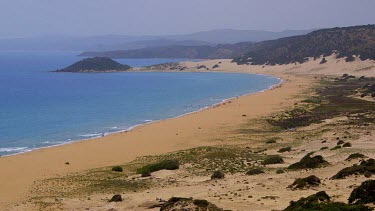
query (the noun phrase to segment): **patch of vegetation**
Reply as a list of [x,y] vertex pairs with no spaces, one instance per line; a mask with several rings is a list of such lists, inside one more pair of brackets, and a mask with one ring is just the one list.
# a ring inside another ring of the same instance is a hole
[[328,149],[328,147],[321,147],[320,150],[324,150]]
[[323,64],[327,62],[326,58],[324,57],[323,57],[320,63],[321,64]]
[[224,210],[211,203],[206,200],[202,200],[190,198],[173,197],[167,201],[160,209],[160,211],[166,211],[183,210],[187,210],[187,207],[189,207],[188,210],[201,211],[222,211]]
[[112,196],[110,200],[108,201],[111,202],[119,202],[123,201],[122,196],[119,194],[115,194],[117,195]]
[[140,174],[148,174],[156,171],[163,170],[174,170],[179,169],[179,161],[177,160],[164,160],[157,163],[151,164],[144,166],[141,168],[137,169],[137,173]]
[[120,166],[114,166],[114,168],[113,166],[111,170],[117,172],[123,172],[123,168]]
[[211,178],[212,180],[217,179],[223,179],[225,176],[223,172],[219,171],[215,171],[211,176]]
[[281,148],[277,151],[280,153],[289,152],[293,149],[292,148],[291,146],[288,146],[286,147]]
[[281,174],[286,172],[282,169],[278,169],[276,172],[276,174]]
[[246,175],[255,175],[265,173],[261,168],[253,168],[249,169],[246,173]]
[[352,147],[351,143],[349,142],[347,142],[343,144],[342,147]]
[[373,210],[363,205],[350,205],[342,203],[336,202],[332,202],[329,197],[325,191],[321,191],[316,193],[305,198],[303,197],[297,201],[291,201],[289,206],[283,210],[286,211],[314,211],[318,210],[325,211],[369,211]]
[[321,155],[319,155],[312,157],[310,156],[314,153],[309,153],[303,157],[300,161],[289,166],[288,169],[307,169],[318,168],[329,164],[328,163]]
[[264,142],[267,144],[277,143],[277,140],[280,138],[276,137],[273,137],[268,139]]
[[[350,124],[362,124],[375,122],[375,102],[367,101],[351,97],[358,92],[356,90],[363,86],[367,81],[357,79],[347,80],[349,76],[333,81],[327,80],[323,80],[321,86],[317,88],[317,98],[321,100],[321,103],[315,103],[308,100],[309,104],[302,106],[298,106],[288,111],[286,111],[271,118],[267,119],[270,124],[281,129],[286,130],[310,125],[314,123],[319,123],[326,119],[330,119],[339,116],[348,116],[350,120]],[[361,118],[357,118],[359,114]],[[375,80],[375,79],[367,79],[370,80]]]
[[284,161],[282,157],[278,155],[270,155],[272,156],[268,156],[264,161],[263,160],[261,164],[264,165],[277,164],[284,163]]
[[321,182],[321,181],[317,176],[313,175],[312,175],[305,178],[300,178],[296,179],[290,186],[287,187],[293,190],[300,189],[307,189],[313,186],[319,186]]
[[330,150],[334,151],[332,150],[337,150],[343,148],[339,145],[336,146],[330,149]]
[[217,64],[215,64],[212,68],[213,69],[221,67]]
[[366,161],[362,161],[359,165],[355,164],[353,166],[349,167],[347,167],[341,170],[335,175],[330,179],[343,179],[349,176],[354,175],[358,175],[371,174],[369,175],[375,174],[375,160],[373,159],[369,159]]
[[360,204],[375,203],[375,180],[368,180],[364,182],[358,187],[353,190],[348,200],[350,204],[351,203]]
[[366,157],[366,156],[360,153],[354,153],[350,155],[349,155],[347,159],[345,160],[349,161],[355,159],[360,159],[358,158],[362,159]]
[[322,100],[319,96],[311,96],[313,97],[309,97],[308,99],[302,101],[302,102],[315,104],[319,104],[323,101]]

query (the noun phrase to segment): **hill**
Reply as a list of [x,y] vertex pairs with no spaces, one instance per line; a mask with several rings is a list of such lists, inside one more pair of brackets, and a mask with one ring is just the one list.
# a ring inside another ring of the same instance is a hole
[[205,45],[201,46],[186,46],[176,45],[159,47],[147,48],[132,50],[125,50],[101,52],[85,52],[79,55],[82,56],[97,56],[113,58],[177,58],[200,59],[230,59],[241,55],[242,54],[247,52],[252,43],[238,43],[233,45],[231,44],[222,44],[214,46]]
[[77,62],[63,69],[55,71],[58,72],[108,72],[121,71],[125,71],[131,69],[131,67],[127,65],[123,65],[111,59],[104,57],[96,57],[92,58],[87,58]]
[[317,58],[321,56],[327,56],[336,53],[337,58],[345,58],[347,62],[354,60],[353,54],[357,56],[362,60],[370,59],[375,60],[375,25],[364,25],[362,26],[357,26],[326,29],[318,30],[305,35],[295,36],[257,43],[251,46],[249,51],[234,59],[233,61],[239,64],[252,64],[257,65],[270,64],[268,65],[295,63],[303,63],[310,57]]

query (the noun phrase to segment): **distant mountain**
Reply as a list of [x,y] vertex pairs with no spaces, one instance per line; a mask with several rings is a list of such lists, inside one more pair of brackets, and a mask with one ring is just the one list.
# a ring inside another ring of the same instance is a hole
[[291,30],[280,32],[274,32],[250,30],[235,30],[227,29],[225,30],[215,30],[195,33],[184,35],[148,36],[107,35],[99,36],[82,37],[60,36],[49,36],[25,38],[4,39],[0,39],[0,51],[13,50],[46,50],[79,51],[102,51],[125,50],[129,50],[154,47],[169,46],[175,45],[184,46],[199,46],[206,45],[213,46],[217,44],[232,44],[240,42],[256,42],[289,36],[305,34],[312,30]]
[[106,72],[125,71],[131,69],[131,67],[127,65],[123,65],[109,58],[101,57],[96,57],[92,58],[87,58],[77,62],[63,69],[55,71],[58,72]]
[[357,55],[362,60],[370,59],[375,60],[375,25],[365,25],[361,26],[357,26],[317,30],[305,35],[296,36],[261,42],[254,44],[250,47],[248,52],[234,59],[238,64],[253,64],[257,65],[268,64],[272,65],[276,64],[301,63],[305,62],[310,57],[317,58],[321,56],[327,56],[336,53],[338,58],[346,58],[346,61],[350,61],[354,60],[353,55]]
[[232,44],[242,42],[258,42],[268,40],[278,39],[279,38],[306,34],[314,30],[287,30],[279,32],[275,32],[258,30],[245,30],[223,29],[218,29],[216,30],[206,31],[185,35],[180,35],[168,36],[167,39],[178,40],[199,40],[217,44]]
[[114,58],[176,58],[199,59],[230,59],[239,56],[244,53],[248,52],[253,44],[246,42],[241,43],[233,44],[221,44],[214,46],[205,45],[201,46],[181,46],[177,45],[147,48],[131,50],[120,51],[94,52],[85,52],[79,55],[81,56],[90,57],[96,56]]

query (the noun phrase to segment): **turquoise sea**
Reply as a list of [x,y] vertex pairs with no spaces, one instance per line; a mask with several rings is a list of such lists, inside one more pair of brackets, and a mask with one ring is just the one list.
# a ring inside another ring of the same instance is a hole
[[[92,138],[105,134],[128,129],[136,125],[158,120],[169,118],[195,111],[220,102],[229,98],[264,90],[281,81],[277,78],[260,75],[224,73],[145,73],[137,72],[115,73],[54,73],[49,71],[62,68],[82,59],[76,56],[80,52],[0,52],[0,155],[7,155],[29,151],[38,148],[62,144],[76,140]],[[184,60],[180,59],[120,59],[119,62],[133,66],[142,66]]]

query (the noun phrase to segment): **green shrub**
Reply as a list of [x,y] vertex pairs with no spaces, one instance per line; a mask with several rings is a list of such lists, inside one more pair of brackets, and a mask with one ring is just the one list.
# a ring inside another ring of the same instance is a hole
[[[160,211],[182,210],[186,210],[205,211],[207,210],[212,211],[222,211],[224,210],[211,203],[206,200],[203,200],[190,198],[172,197],[165,203],[161,206]],[[189,207],[184,209],[183,207]]]
[[141,168],[137,169],[137,172],[138,174],[147,175],[153,172],[161,170],[174,170],[179,169],[179,162],[176,160],[164,160],[157,163],[151,164],[144,166]]
[[260,164],[264,165],[277,164],[284,163],[284,161],[282,157],[278,155],[272,155],[268,157]]
[[262,169],[258,168],[254,168],[249,170],[246,172],[246,175],[255,175],[265,173]]
[[348,161],[354,159],[363,158],[367,157],[366,156],[360,153],[354,153],[350,155],[349,155],[347,159],[346,160]]
[[214,69],[220,67],[218,66],[220,65],[216,64],[211,68]]
[[321,147],[320,151],[321,150],[325,150],[329,148],[327,147]]
[[288,146],[289,147],[284,147],[278,150],[279,153],[288,152],[290,152],[292,149],[292,147]]
[[319,155],[312,157],[310,156],[314,153],[309,153],[303,157],[300,161],[289,166],[288,169],[303,169],[318,168],[320,167],[328,164],[328,162],[324,160],[324,158],[320,155]]
[[285,172],[283,169],[278,169],[276,172],[276,174],[281,174]]
[[114,166],[113,168],[112,166],[112,171],[119,172],[123,172],[123,168],[120,166]]
[[330,179],[343,179],[349,176],[354,175],[363,175],[365,174],[370,175],[375,174],[375,160],[373,159],[368,159],[367,161],[363,161],[358,165],[356,165],[356,164],[350,167],[347,167],[341,170],[335,175]]
[[320,184],[321,180],[317,177],[314,175],[312,175],[305,178],[300,178],[296,179],[290,186],[287,187],[293,190],[300,189],[304,189],[309,188],[313,186],[318,186]]
[[371,209],[363,205],[349,205],[344,203],[336,202],[332,202],[330,201],[330,197],[327,195],[325,191],[322,191],[304,198],[304,197],[301,198],[297,201],[291,201],[290,204],[284,211],[317,211],[315,210],[324,211],[371,211]]
[[337,150],[343,148],[339,145],[336,146],[330,149],[330,150],[334,151],[332,150]]
[[215,171],[211,176],[212,181],[214,179],[223,179],[225,175],[224,174],[223,172],[219,171]]
[[375,180],[368,180],[364,182],[358,187],[353,190],[348,200],[350,204],[351,203],[360,204],[375,203]]

